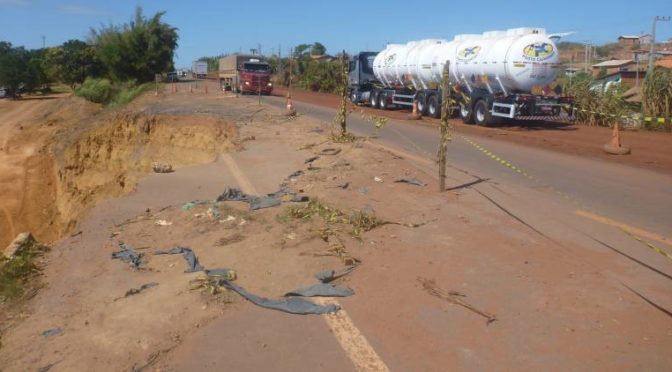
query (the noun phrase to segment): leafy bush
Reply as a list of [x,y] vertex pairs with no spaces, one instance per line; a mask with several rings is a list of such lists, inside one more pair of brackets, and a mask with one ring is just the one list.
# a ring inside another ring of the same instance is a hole
[[102,79],[86,78],[79,89],[76,90],[76,95],[94,103],[106,104],[111,100],[113,93],[113,89],[110,80],[106,79]]
[[314,91],[333,93],[337,93],[339,89],[339,83],[341,76],[340,65],[338,61],[330,62],[324,62],[308,61],[305,66],[305,71],[299,78],[298,85],[303,88]]
[[672,70],[664,68],[656,67],[651,74],[647,75],[644,81],[642,93],[643,93],[645,111],[649,115],[657,117],[669,116],[672,110]]
[[137,85],[130,83],[125,83],[120,86],[111,103],[109,104],[112,106],[122,106],[128,104],[140,95],[150,90],[154,87],[154,83],[148,83]]

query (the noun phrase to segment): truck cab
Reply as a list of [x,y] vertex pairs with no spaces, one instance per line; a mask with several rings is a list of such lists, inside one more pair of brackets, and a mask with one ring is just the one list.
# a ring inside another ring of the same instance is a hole
[[271,70],[268,63],[253,59],[242,63],[240,67],[240,91],[243,93],[254,93],[269,94],[273,91],[273,86],[270,80],[271,74]]
[[349,95],[352,102],[356,104],[362,102],[369,102],[369,95],[377,81],[373,71],[373,62],[378,52],[361,52],[354,55],[350,58],[348,66],[348,83]]

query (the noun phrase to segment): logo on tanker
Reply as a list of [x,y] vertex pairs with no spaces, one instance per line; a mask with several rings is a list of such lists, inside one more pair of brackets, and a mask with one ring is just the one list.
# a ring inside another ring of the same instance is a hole
[[387,66],[391,65],[394,61],[396,57],[396,53],[390,55],[385,57],[384,64]]
[[476,58],[481,50],[481,46],[471,46],[473,47],[468,47],[464,48],[457,53],[458,59],[462,60],[463,61],[468,61],[473,59]]
[[554,48],[552,44],[544,42],[539,43],[535,43],[527,45],[523,50],[523,54],[525,59],[533,61],[541,61],[545,60],[549,58],[555,54]]

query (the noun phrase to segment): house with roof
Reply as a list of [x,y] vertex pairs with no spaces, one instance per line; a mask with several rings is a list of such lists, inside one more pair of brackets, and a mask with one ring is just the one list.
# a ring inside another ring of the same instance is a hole
[[598,63],[591,66],[593,76],[604,75],[610,75],[617,72],[636,70],[637,68],[636,62],[630,59],[624,60],[620,60],[612,59],[614,60],[609,60]]
[[622,45],[628,46],[645,45],[649,45],[653,42],[653,38],[651,34],[642,34],[640,35],[622,35],[618,37],[618,43]]

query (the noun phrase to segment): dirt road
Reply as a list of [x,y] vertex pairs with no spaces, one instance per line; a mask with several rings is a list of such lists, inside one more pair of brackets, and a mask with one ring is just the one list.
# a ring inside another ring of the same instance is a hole
[[[447,181],[453,191],[438,195],[435,167],[416,137],[398,146],[384,138],[389,129],[400,130],[392,121],[380,134],[380,139],[341,144],[327,141],[328,129],[316,108],[299,107],[303,115],[289,121],[271,97],[260,107],[252,97],[230,98],[220,94],[198,91],[143,98],[143,113],[193,118],[195,113],[236,124],[240,151],[221,155],[212,163],[181,168],[171,174],[154,174],[141,179],[134,193],[99,203],[77,228],[83,233],[60,241],[49,255],[44,278],[46,286],[30,303],[30,312],[3,335],[0,356],[5,371],[21,371],[51,366],[51,370],[250,370],[375,370],[530,369],[586,370],[605,369],[665,369],[672,361],[668,351],[672,343],[670,316],[660,309],[672,309],[670,261],[616,228],[575,214],[576,208],[542,188],[516,181],[517,174],[502,166],[481,169],[488,180],[477,182],[470,170],[450,168]],[[342,268],[352,258],[362,262],[354,271],[334,283],[354,289],[354,296],[322,301],[340,304],[343,310],[335,315],[291,315],[260,308],[229,291],[213,296],[208,291],[192,290],[191,280],[205,277],[203,273],[185,273],[186,261],[179,255],[154,255],[177,245],[191,248],[204,268],[233,268],[238,272],[237,284],[263,297],[280,298],[284,293],[315,282],[315,272]],[[229,185],[259,195],[275,192],[282,181],[295,192],[330,208],[324,216],[302,217],[307,204],[285,201],[279,206],[251,212],[243,202],[213,201]],[[417,279],[435,280],[436,285],[477,309],[497,316],[491,324],[483,315],[431,295]],[[144,269],[134,270],[127,264],[109,258],[122,241],[143,254]],[[355,211],[388,223],[357,233],[341,216],[363,216]],[[152,282],[158,285],[125,297],[126,291]],[[417,178],[427,186],[394,182],[400,178]],[[465,141],[466,157],[484,156]],[[41,332],[59,327],[62,333],[47,337]],[[542,155],[521,151],[521,158]],[[371,124],[360,129],[371,133]]]

